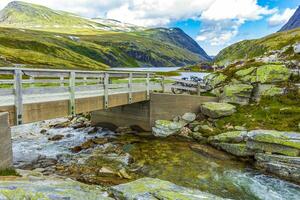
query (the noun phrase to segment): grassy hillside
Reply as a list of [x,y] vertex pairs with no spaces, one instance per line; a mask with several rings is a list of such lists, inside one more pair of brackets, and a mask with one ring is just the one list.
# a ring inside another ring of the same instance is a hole
[[56,68],[74,68],[97,69],[103,69],[109,66],[128,67],[151,66],[178,66],[188,63],[194,63],[200,60],[199,56],[189,51],[171,44],[162,42],[142,36],[138,33],[133,32],[127,33],[105,32],[97,32],[89,31],[89,34],[71,34],[59,33],[31,30],[16,29],[8,28],[0,28],[0,53],[1,57],[12,63],[25,64],[33,66],[39,65]]
[[114,20],[96,19],[88,19],[66,12],[53,10],[43,6],[16,1],[8,4],[0,13],[0,61],[0,66],[8,65],[6,63],[12,63],[29,65],[33,67],[62,68],[103,69],[110,67],[142,67],[153,66],[157,67],[180,66],[194,64],[207,59],[207,55],[203,49],[192,39],[180,29],[164,29],[160,28],[148,30],[145,28],[119,22]]
[[[277,33],[268,36],[260,39],[252,40],[246,40],[232,45],[224,49],[216,56],[215,61],[216,63],[221,65],[232,62],[236,60],[245,59],[251,59],[251,58],[263,56],[265,52],[271,54],[271,51],[277,50],[281,50],[289,45],[293,45],[300,41],[300,29],[295,29],[290,31]],[[293,53],[292,47],[290,47],[280,54],[281,59],[291,60],[293,59],[296,60],[300,60],[300,56]]]
[[20,1],[15,1],[8,4],[4,9],[0,11],[0,21],[2,25],[8,26],[19,27],[23,27],[25,24],[27,28],[37,28],[35,29],[44,28],[48,28],[53,27],[51,28],[68,27],[79,27],[83,28],[94,27],[101,27],[101,24],[98,24],[86,19],[82,18],[71,13],[60,11],[53,10],[43,6],[28,3]]

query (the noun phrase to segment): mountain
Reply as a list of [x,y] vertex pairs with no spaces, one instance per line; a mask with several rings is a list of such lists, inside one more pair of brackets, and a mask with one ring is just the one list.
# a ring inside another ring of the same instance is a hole
[[274,57],[278,60],[286,61],[293,60],[300,61],[300,55],[294,53],[293,46],[297,44],[300,40],[300,28],[295,29],[288,31],[275,33],[259,39],[251,40],[245,40],[234,44],[224,49],[216,56],[214,60],[216,64],[222,65],[226,64],[231,63],[238,60],[249,59],[261,57],[261,58]]
[[280,32],[281,32],[294,29],[296,28],[300,28],[300,5],[294,14],[289,20],[279,31]]
[[114,20],[96,18],[92,19],[83,18],[74,14],[62,11],[57,11],[43,6],[17,1],[8,4],[0,13],[0,58],[6,62],[25,64],[34,67],[43,66],[47,67],[64,68],[102,69],[110,67],[158,67],[180,66],[189,65],[211,60],[202,48],[191,38],[180,29],[176,28],[157,28],[147,29],[147,28],[124,23]]

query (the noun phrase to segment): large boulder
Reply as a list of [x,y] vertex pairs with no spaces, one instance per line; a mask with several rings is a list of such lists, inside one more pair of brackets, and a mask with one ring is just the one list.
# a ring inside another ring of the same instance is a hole
[[254,100],[259,101],[262,96],[272,96],[279,95],[283,94],[284,90],[284,89],[277,86],[273,84],[256,84],[258,85],[254,88],[253,97]]
[[256,76],[257,80],[255,81],[262,83],[273,83],[286,81],[289,79],[290,75],[290,70],[283,65],[264,65],[257,68]]
[[165,120],[156,120],[155,123],[155,127],[152,127],[152,132],[154,136],[159,137],[167,137],[171,135],[177,134],[185,125],[184,123],[180,122],[176,122]]
[[221,95],[221,102],[236,103],[242,105],[248,105],[251,98],[253,87],[252,85],[244,84],[229,84],[231,85],[227,85],[223,88],[223,92]]
[[215,88],[224,82],[227,78],[227,76],[221,73],[214,73],[210,74],[205,77],[204,76],[204,81],[207,87],[207,89],[209,89],[210,90]]
[[226,116],[230,116],[231,115],[235,112],[236,112],[236,107],[233,105],[226,103],[208,102],[201,104],[201,112],[205,115],[211,118],[215,118],[214,119]]
[[276,144],[284,146],[292,147],[298,149],[300,149],[300,133],[292,132],[287,132],[271,130],[253,130],[248,133],[249,140],[257,141],[260,142]]
[[256,163],[256,167],[262,169],[268,173],[270,173],[286,179],[295,182],[299,184],[300,182],[300,158],[298,157],[283,156],[279,155],[275,155],[265,154],[260,153],[255,155]]
[[256,76],[255,72],[256,68],[255,67],[251,67],[249,68],[240,70],[235,73],[235,74],[238,78],[240,80],[245,83],[252,83],[256,82]]
[[204,192],[194,189],[187,188],[180,186],[174,184],[170,182],[158,179],[152,178],[143,178],[132,182],[111,187],[110,191],[114,197],[118,200],[149,200],[162,199],[169,200],[173,199],[182,200],[193,200],[210,199],[214,199],[218,200],[223,198]]
[[245,157],[252,156],[256,153],[255,152],[247,147],[246,144],[242,143],[238,144],[224,143],[212,143],[213,146],[220,148],[225,151],[233,155],[240,157]]
[[254,151],[258,152],[273,153],[290,156],[300,156],[300,149],[298,149],[290,147],[277,144],[274,144],[270,143],[253,141],[249,140],[246,145],[247,145],[248,148],[253,150]]
[[208,140],[209,142],[214,143],[240,143],[246,140],[247,135],[247,131],[231,131],[233,132],[228,132],[224,133],[214,136],[209,137]]

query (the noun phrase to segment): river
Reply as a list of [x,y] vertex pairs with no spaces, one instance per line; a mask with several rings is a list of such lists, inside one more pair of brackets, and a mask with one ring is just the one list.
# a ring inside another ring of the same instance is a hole
[[[110,167],[112,170],[115,166],[114,163],[118,159],[118,168],[120,163],[127,163],[126,156],[130,155],[134,163],[129,165],[124,164],[125,168],[129,170],[130,179],[134,179],[144,177],[152,177],[170,181],[176,184],[192,188],[196,188],[219,196],[235,199],[246,199],[279,200],[283,199],[296,200],[300,198],[300,187],[296,185],[261,173],[255,170],[249,165],[240,161],[228,160],[220,160],[203,155],[191,150],[190,146],[196,142],[175,138],[162,139],[153,137],[148,135],[144,136],[131,135],[119,135],[113,132],[106,130],[99,130],[92,134],[88,133],[87,129],[59,128],[52,128],[48,129],[50,122],[38,122],[40,123],[26,125],[13,128],[13,141],[14,163],[17,167],[33,161],[39,157],[60,158],[62,164],[67,164],[72,162],[76,165],[84,165],[90,167]],[[91,149],[77,153],[72,153],[69,149],[93,138],[109,138],[109,143],[98,145],[93,149]],[[103,162],[103,154],[99,153],[102,149],[117,145],[118,153],[112,152],[104,156],[115,156],[116,160],[109,162]],[[65,136],[60,141],[49,141],[48,138],[58,134]],[[131,170],[132,165],[141,167],[139,171]],[[94,174],[88,171],[88,174],[91,178]],[[118,155],[124,155],[124,157],[118,157]]]

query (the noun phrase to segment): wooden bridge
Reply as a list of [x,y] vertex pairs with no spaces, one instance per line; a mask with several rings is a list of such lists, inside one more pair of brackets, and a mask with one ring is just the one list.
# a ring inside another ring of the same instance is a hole
[[164,90],[164,85],[163,78],[153,79],[154,73],[130,72],[122,72],[124,73],[105,71],[86,71],[64,70],[30,69],[4,68],[0,68],[0,112],[9,112],[10,120],[10,125],[16,125],[61,117],[110,108],[148,100],[151,91],[156,90]]

